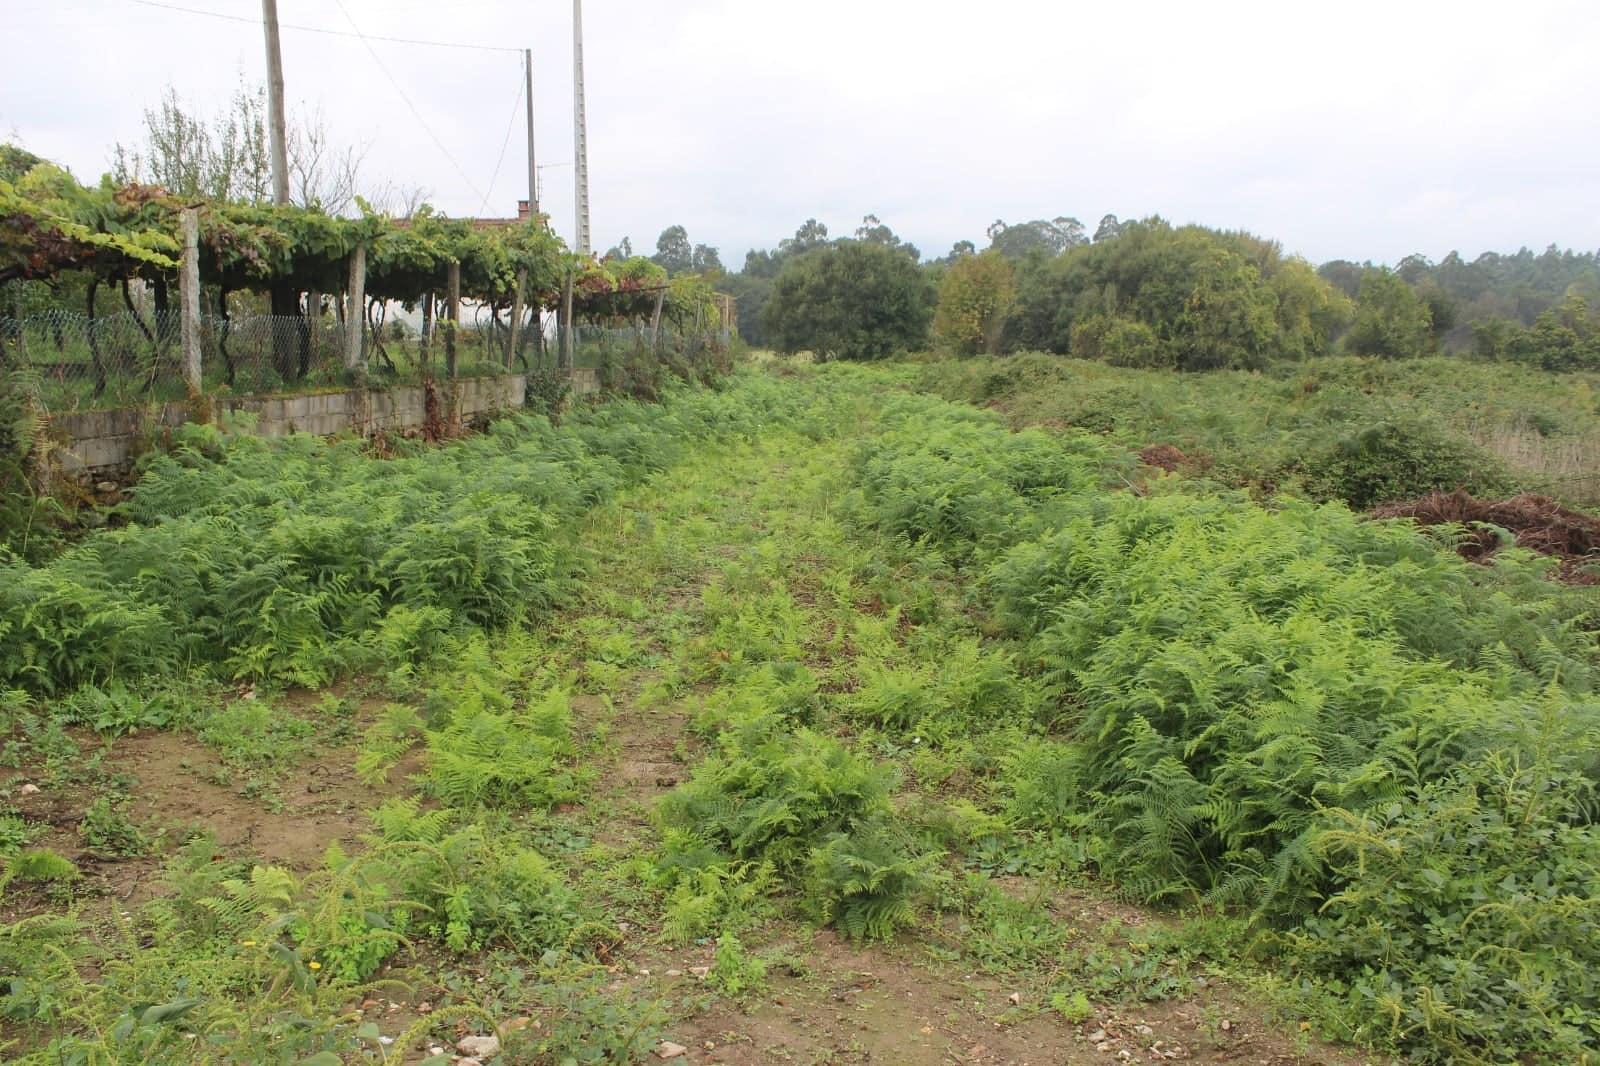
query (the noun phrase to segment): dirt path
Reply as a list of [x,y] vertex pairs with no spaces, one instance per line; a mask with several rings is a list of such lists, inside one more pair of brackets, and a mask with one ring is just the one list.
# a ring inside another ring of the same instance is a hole
[[[1044,972],[985,973],[960,960],[933,956],[953,932],[915,929],[888,943],[855,943],[784,914],[744,934],[746,946],[766,960],[767,978],[759,994],[716,995],[706,980],[718,947],[710,937],[676,949],[661,938],[660,916],[647,910],[613,962],[613,990],[664,1005],[670,1016],[663,1038],[686,1049],[680,1061],[692,1063],[939,1063],[1018,1064],[1193,1061],[1274,1064],[1357,1063],[1364,1059],[1317,1046],[1293,1023],[1274,1022],[1222,980],[1202,978],[1202,994],[1153,1002],[1098,1001],[1074,1024],[1051,1007]],[[829,567],[830,543],[811,544],[818,514],[826,514],[842,449],[816,446],[805,456],[776,447],[744,453],[711,470],[673,472],[597,521],[591,543],[598,580],[584,609],[586,619],[605,617],[635,651],[625,672],[589,678],[596,690],[574,702],[591,731],[604,737],[593,810],[574,814],[608,845],[634,854],[659,844],[650,813],[662,795],[690,775],[705,745],[690,731],[693,710],[718,692],[716,682],[694,681],[696,667],[728,653],[717,644],[703,599],[707,587],[746,588],[773,571],[772,554],[781,544],[783,581],[799,601],[816,602],[819,589],[838,588],[844,578]],[[1103,940],[1102,926],[1137,927],[1146,916],[1117,902],[1046,887],[1085,929],[1086,946]],[[581,658],[572,665],[581,673],[594,664]]]

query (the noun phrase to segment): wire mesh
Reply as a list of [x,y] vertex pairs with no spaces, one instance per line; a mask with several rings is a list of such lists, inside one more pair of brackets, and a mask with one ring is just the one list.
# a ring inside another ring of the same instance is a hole
[[663,326],[653,335],[647,326],[581,326],[575,328],[573,366],[581,368],[602,368],[617,361],[645,359],[666,360],[695,366],[723,353],[729,345],[729,338],[723,330],[684,330]]
[[237,318],[203,317],[201,322],[202,380],[205,391],[217,391],[224,387],[231,392],[245,394],[333,386],[344,381],[344,332],[332,317],[257,315]]
[[[40,402],[49,410],[63,411],[113,408],[184,399],[188,391],[183,372],[180,313],[174,311],[88,315],[64,311],[51,311],[20,318],[0,318],[0,368],[29,372],[35,379]],[[453,346],[448,322],[434,321],[426,332],[398,316],[385,320],[380,312],[362,322],[362,353],[369,382],[379,384],[533,371],[550,372],[558,368],[563,340],[554,315],[546,314],[536,321],[530,311],[513,334],[508,318],[484,313],[455,325]],[[348,337],[346,323],[331,311],[316,316],[204,315],[200,321],[202,391],[240,395],[333,388],[353,382],[345,366]],[[571,366],[591,369],[669,363],[688,371],[714,367],[726,351],[728,338],[724,330],[678,330],[664,324],[654,333],[641,322],[622,325],[584,325],[573,329]]]
[[90,316],[60,311],[51,311],[20,318],[0,318],[0,366],[30,372],[37,381],[42,402],[53,409],[111,407],[184,395],[179,316],[175,311],[142,315],[124,313]]

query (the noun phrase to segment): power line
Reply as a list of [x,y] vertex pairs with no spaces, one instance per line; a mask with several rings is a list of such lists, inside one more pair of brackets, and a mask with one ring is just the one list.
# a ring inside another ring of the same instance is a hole
[[523,77],[519,71],[518,87],[504,139],[487,189],[476,215],[481,218],[491,196],[507,151],[523,96]]
[[[280,23],[280,28],[347,38],[358,38],[365,42],[369,40],[408,45],[496,52],[519,53],[520,49],[501,46],[489,46],[466,43],[427,40],[380,35],[370,35],[321,27]],[[162,2],[158,0],[129,0],[134,4],[223,20],[254,25],[258,23],[258,19]]]
[[335,0],[336,5],[354,30],[354,35],[361,39],[368,52],[417,121],[444,157],[448,160],[471,191],[481,197],[485,195],[475,184],[422,116],[420,112],[350,15],[342,0]]

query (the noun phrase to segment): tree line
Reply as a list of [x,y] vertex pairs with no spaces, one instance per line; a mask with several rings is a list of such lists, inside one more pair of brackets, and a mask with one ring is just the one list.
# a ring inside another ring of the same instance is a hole
[[[835,237],[814,218],[772,248],[751,250],[739,272],[724,271],[717,248],[691,243],[682,225],[663,231],[653,260],[671,273],[700,272],[738,300],[740,336],[750,345],[860,360],[934,345],[960,353],[1042,350],[1128,366],[1185,370],[1260,369],[1274,362],[1344,352],[1390,359],[1449,353],[1534,363],[1552,369],[1600,368],[1600,255],[1567,251],[1488,253],[1469,263],[1455,252],[1437,264],[1413,255],[1393,267],[1340,260],[1316,266],[1272,241],[1245,232],[1171,223],[1159,217],[1126,221],[1108,214],[1092,229],[1071,216],[990,225],[985,246],[960,240],[942,257],[929,259],[872,214],[851,235]],[[632,251],[626,240],[614,253]]]

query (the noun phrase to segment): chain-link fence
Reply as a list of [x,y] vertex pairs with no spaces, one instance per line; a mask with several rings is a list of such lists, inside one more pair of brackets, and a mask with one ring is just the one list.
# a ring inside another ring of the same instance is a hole
[[36,377],[43,401],[54,409],[119,406],[147,399],[165,399],[183,395],[179,314],[171,312],[141,316],[125,313],[91,317],[58,310],[18,319],[0,317],[0,365],[9,370],[25,370]]
[[344,332],[334,320],[295,316],[256,315],[233,318],[202,316],[200,329],[202,381],[206,393],[224,389],[237,394],[267,393],[299,388],[329,387],[344,381]]
[[653,336],[649,328],[635,327],[580,326],[575,329],[573,365],[582,368],[602,369],[609,363],[619,360],[654,357],[693,364],[727,349],[730,342],[728,333],[720,330],[682,330],[663,326]]
[[[44,407],[59,411],[110,408],[181,399],[188,394],[183,372],[180,313],[87,315],[58,311],[20,318],[0,318],[0,368],[26,371],[34,377]],[[202,316],[199,325],[202,390],[209,393],[253,394],[336,387],[354,382],[346,368],[347,324],[330,312],[319,316]],[[368,382],[380,384],[532,371],[557,372],[561,364],[562,337],[553,315],[545,314],[536,326],[531,316],[513,333],[509,321],[491,316],[456,326],[452,344],[449,323],[434,321],[426,332],[401,318],[363,321],[362,351]],[[667,365],[692,374],[719,366],[728,341],[722,330],[689,331],[632,325],[623,327],[583,326],[573,329],[570,365],[620,377]]]

